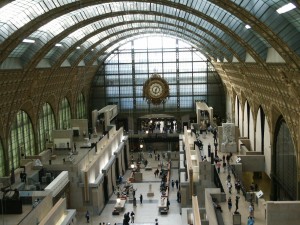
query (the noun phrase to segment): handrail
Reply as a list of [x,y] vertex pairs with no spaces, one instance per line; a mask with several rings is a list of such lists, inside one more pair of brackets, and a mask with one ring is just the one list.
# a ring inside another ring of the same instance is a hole
[[201,225],[201,218],[199,208],[198,201],[198,197],[196,196],[192,196],[192,204],[194,219],[194,223],[192,224],[197,225]]

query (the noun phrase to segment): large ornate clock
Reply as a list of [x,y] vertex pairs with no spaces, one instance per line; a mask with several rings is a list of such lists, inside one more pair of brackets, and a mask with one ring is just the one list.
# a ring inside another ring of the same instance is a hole
[[160,75],[155,73],[144,83],[143,90],[143,97],[146,98],[147,101],[155,105],[158,105],[164,102],[169,95],[169,86],[166,80],[161,77]]

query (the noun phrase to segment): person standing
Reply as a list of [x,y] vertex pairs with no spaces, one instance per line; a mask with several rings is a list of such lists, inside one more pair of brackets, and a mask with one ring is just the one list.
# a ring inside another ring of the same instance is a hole
[[133,206],[136,207],[136,198],[134,196],[133,201]]
[[237,183],[235,185],[237,192],[237,194],[240,194],[241,186],[239,179],[235,182]]
[[135,223],[134,222],[135,213],[132,211],[130,215],[131,217],[131,223]]
[[227,182],[231,182],[231,177],[229,173],[227,176]]
[[236,209],[235,212],[237,212],[238,208],[239,198],[241,197],[237,196],[236,197],[235,201],[236,205]]
[[144,195],[140,194],[140,204],[142,204],[143,200],[143,196]]
[[175,181],[176,185],[177,190],[179,187],[179,181],[177,180]]
[[177,202],[180,203],[180,196],[181,194],[179,190],[177,192]]
[[175,185],[174,180],[171,181],[172,189],[174,189],[174,183]]
[[219,161],[218,160],[216,167],[217,165],[217,171],[219,175],[220,172],[221,162]]
[[254,208],[252,204],[253,203],[250,203],[249,208],[249,217],[254,217]]
[[230,196],[228,199],[228,208],[231,213],[232,204],[232,201]]
[[247,225],[254,225],[255,222],[253,217],[249,216],[248,218]]
[[227,184],[228,190],[230,195],[232,192],[232,185],[230,181],[228,181]]
[[224,174],[226,171],[226,167],[227,165],[225,160],[223,160],[223,168]]
[[134,189],[132,190],[133,198],[135,198],[135,194],[137,189],[132,188]]
[[90,215],[88,209],[85,216],[86,217],[87,223],[89,223]]

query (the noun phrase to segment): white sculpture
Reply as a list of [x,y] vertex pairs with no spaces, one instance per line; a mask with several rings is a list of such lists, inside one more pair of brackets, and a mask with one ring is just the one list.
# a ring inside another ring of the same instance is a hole
[[237,147],[235,139],[235,125],[232,123],[223,123],[222,125],[223,131],[221,147],[222,152],[236,152]]
[[34,163],[34,166],[43,166],[42,161],[41,163],[40,159],[36,159]]

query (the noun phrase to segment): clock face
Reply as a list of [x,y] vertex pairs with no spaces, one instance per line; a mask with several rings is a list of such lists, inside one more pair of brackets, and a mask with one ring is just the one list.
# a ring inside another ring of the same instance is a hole
[[161,96],[163,92],[163,88],[161,84],[157,82],[153,82],[150,86],[149,93],[153,98],[156,98],[161,97]]
[[158,105],[165,101],[165,100],[169,95],[169,88],[168,84],[165,79],[164,79],[157,74],[154,74],[144,83],[143,92],[144,99],[145,97],[149,103],[150,102],[155,105]]

